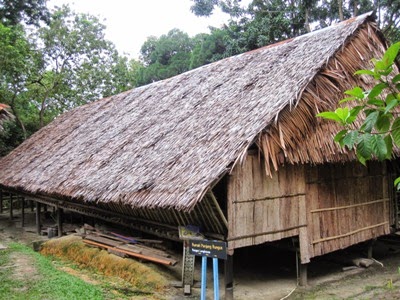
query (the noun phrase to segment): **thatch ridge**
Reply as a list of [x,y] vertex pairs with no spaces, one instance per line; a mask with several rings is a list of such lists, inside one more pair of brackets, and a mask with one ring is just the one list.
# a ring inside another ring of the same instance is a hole
[[89,104],[66,113],[38,132],[0,162],[0,186],[21,190],[26,192],[95,203],[123,203],[133,207],[166,208],[189,211],[202,199],[208,188],[222,174],[230,170],[262,132],[282,115],[285,109],[296,107],[305,89],[318,73],[354,33],[364,28],[370,19],[370,13],[344,23],[279,44],[229,58],[180,75]]

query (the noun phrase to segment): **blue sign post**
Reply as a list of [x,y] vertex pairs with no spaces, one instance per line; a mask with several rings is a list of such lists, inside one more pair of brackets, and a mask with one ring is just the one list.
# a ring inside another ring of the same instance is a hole
[[189,240],[189,253],[198,256],[202,256],[202,263],[201,286],[201,300],[206,300],[206,290],[207,268],[207,258],[210,257],[213,259],[213,268],[214,290],[214,300],[219,300],[219,290],[218,259],[222,259],[226,260],[227,258],[226,243],[221,241],[197,240]]

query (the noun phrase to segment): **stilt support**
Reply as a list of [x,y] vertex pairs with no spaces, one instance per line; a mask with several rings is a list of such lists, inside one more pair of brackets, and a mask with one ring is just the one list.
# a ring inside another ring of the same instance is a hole
[[10,194],[9,198],[10,204],[9,203],[10,207],[10,220],[13,220],[13,194],[10,193],[9,196]]
[[4,191],[0,190],[0,213],[3,213],[3,192]]
[[233,300],[233,255],[228,255],[227,258],[224,263],[224,272],[225,290],[225,300]]
[[61,237],[63,232],[62,224],[63,218],[63,209],[59,207],[57,207],[57,222],[58,232],[58,236]]
[[40,202],[36,202],[36,218],[37,234],[39,234],[40,236],[41,232],[41,227],[40,216],[41,204]]
[[307,268],[308,264],[301,264],[300,262],[299,267],[299,285],[302,286],[307,286]]
[[21,212],[22,216],[21,221],[21,227],[24,227],[25,225],[25,200],[22,196],[20,199],[21,199]]

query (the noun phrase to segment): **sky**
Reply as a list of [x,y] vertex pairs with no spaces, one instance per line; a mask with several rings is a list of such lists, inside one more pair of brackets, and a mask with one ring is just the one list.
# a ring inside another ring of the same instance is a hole
[[138,58],[140,49],[142,45],[149,36],[159,36],[166,33],[173,28],[178,28],[192,36],[201,32],[209,33],[208,26],[219,27],[228,21],[228,16],[220,11],[216,11],[211,17],[197,17],[189,10],[192,4],[192,0],[74,0],[48,0],[48,7],[51,8],[65,4],[69,4],[74,11],[80,13],[89,13],[99,18],[102,24],[106,25],[106,38],[115,44],[119,52],[127,54],[132,58]]

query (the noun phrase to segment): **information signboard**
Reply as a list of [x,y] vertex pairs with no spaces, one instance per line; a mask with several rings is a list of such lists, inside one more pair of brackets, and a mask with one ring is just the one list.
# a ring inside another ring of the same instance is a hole
[[223,259],[226,260],[227,258],[226,242],[221,241],[203,240],[189,240],[189,253],[198,256],[203,256],[213,258]]

